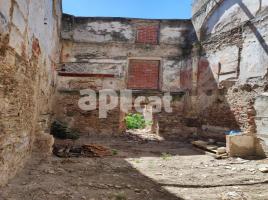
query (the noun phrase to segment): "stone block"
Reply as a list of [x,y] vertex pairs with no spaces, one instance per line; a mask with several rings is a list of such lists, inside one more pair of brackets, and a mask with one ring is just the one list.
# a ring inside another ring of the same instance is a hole
[[226,140],[227,152],[231,157],[242,157],[255,156],[256,154],[256,147],[255,142],[256,144],[256,138],[255,136],[245,135],[228,135],[230,136],[226,136]]

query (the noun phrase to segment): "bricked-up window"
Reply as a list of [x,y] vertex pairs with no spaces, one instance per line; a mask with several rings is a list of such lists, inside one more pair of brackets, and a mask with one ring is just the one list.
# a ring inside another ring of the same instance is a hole
[[150,60],[130,60],[129,67],[128,84],[128,88],[131,89],[149,89],[154,90],[159,89],[159,75],[160,61]]
[[158,44],[159,26],[153,25],[154,26],[150,25],[152,26],[143,26],[137,27],[137,32],[136,43],[140,43],[149,44],[157,45]]

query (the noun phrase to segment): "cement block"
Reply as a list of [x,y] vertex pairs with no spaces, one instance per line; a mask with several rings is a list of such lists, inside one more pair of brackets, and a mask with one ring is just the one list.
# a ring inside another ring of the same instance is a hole
[[256,144],[256,138],[255,136],[245,135],[230,135],[226,137],[227,153],[232,157],[242,157],[255,156],[256,154],[256,147],[255,142]]

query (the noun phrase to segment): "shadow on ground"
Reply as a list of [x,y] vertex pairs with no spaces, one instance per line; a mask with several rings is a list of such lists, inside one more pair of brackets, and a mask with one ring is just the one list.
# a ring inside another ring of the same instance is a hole
[[212,200],[220,199],[224,193],[233,192],[237,192],[237,195],[250,195],[256,199],[262,199],[260,195],[268,195],[265,189],[268,176],[259,172],[255,169],[257,161],[235,160],[216,160],[211,156],[195,150],[188,144],[175,141],[147,141],[135,139],[131,139],[127,137],[108,137],[82,137],[75,143],[92,144],[100,144],[112,149],[115,155],[109,157],[97,158],[60,158],[53,156],[46,159],[35,153],[21,172],[5,187],[0,189],[0,200],[7,200],[76,200],[103,200],[122,200],[126,199],[141,200],[145,199],[160,200],[173,200],[177,199],[193,200],[197,199]]

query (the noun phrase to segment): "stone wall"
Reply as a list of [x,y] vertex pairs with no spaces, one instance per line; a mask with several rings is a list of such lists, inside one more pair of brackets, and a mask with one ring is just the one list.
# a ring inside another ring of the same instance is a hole
[[30,154],[35,137],[38,133],[47,131],[51,112],[51,104],[55,83],[55,70],[56,66],[59,61],[60,49],[60,41],[59,39],[61,19],[61,0],[40,0],[36,1],[20,0],[0,0],[0,98],[0,185],[5,184],[8,179],[15,175],[18,169],[23,166],[24,162]]
[[201,120],[201,124],[231,128],[232,129],[240,129],[244,131],[248,130],[251,122],[247,119],[250,117],[247,112],[250,103],[258,96],[267,90],[268,35],[267,34],[268,12],[268,1],[237,0],[211,1],[196,1],[193,10],[193,22],[200,40],[201,57],[199,63],[199,82],[197,98],[198,98],[198,112]]
[[[159,87],[158,91],[160,94],[164,92],[180,92],[191,88],[191,84],[187,80],[181,79],[181,76],[185,77],[190,75],[192,66],[191,54],[192,44],[196,37],[192,24],[190,20],[153,20],[139,19],[117,18],[102,18],[76,17],[68,15],[63,15],[62,41],[63,45],[61,59],[62,65],[59,72],[58,87],[58,98],[56,107],[58,119],[68,122],[74,128],[78,128],[84,132],[108,132],[99,129],[110,129],[111,133],[120,132],[109,127],[121,127],[122,118],[119,110],[115,111],[114,115],[118,117],[110,117],[102,122],[97,119],[92,119],[88,114],[84,116],[77,106],[77,98],[74,98],[73,92],[79,93],[80,89],[92,89],[98,91],[102,89],[113,89],[117,91],[128,88],[129,65],[131,60],[144,60],[144,62],[151,60],[160,61]],[[75,112],[66,118],[70,103],[74,108]],[[142,81],[146,84],[146,78]],[[97,117],[92,113],[89,115]],[[71,102],[66,104],[66,101]],[[154,31],[157,30],[158,34]]]

